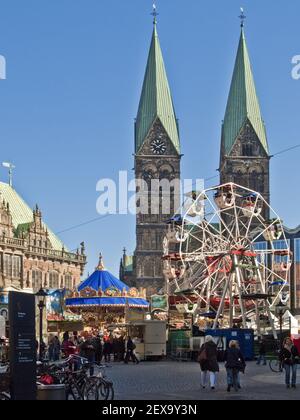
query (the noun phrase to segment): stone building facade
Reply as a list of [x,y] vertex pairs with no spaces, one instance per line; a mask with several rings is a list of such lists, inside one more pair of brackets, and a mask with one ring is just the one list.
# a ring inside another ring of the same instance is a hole
[[1,200],[0,209],[0,289],[4,290],[10,288],[35,292],[41,288],[54,290],[66,288],[72,290],[80,282],[80,278],[83,273],[86,262],[84,243],[76,253],[70,253],[56,236],[47,227],[42,220],[42,213],[37,206],[32,212],[30,209],[13,188],[6,184],[0,183]]

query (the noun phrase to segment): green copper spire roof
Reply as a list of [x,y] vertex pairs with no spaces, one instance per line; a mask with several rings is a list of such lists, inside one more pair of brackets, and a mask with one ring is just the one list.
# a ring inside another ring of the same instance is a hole
[[268,155],[268,145],[265,127],[261,114],[259,102],[256,91],[254,79],[243,27],[241,34],[230,91],[223,127],[223,145],[225,153],[229,154],[243,126],[247,119],[250,121],[265,151]]
[[143,144],[156,118],[159,118],[176,150],[180,153],[180,144],[178,127],[170,89],[159,40],[155,20],[154,27],[149,55],[138,112],[136,123],[135,140],[135,151],[137,153]]

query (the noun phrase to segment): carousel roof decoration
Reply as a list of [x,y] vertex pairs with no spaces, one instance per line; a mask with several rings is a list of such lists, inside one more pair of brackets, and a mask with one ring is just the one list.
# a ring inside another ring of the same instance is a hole
[[66,306],[72,308],[108,307],[120,307],[143,308],[148,308],[150,303],[146,301],[146,294],[145,289],[141,289],[131,288],[127,285],[118,279],[105,269],[102,254],[100,254],[99,263],[95,270],[95,272],[79,285],[72,295],[72,296],[66,299]]

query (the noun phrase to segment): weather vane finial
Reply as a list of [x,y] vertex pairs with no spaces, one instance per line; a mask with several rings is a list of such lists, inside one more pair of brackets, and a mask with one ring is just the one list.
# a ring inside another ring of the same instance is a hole
[[239,17],[241,21],[241,25],[242,29],[244,27],[244,23],[246,19],[246,16],[244,12],[244,8],[242,7],[240,8],[241,12],[241,15]]
[[153,22],[155,26],[157,22],[157,17],[159,14],[157,11],[157,7],[155,3],[153,3],[153,10],[151,14],[154,17]]

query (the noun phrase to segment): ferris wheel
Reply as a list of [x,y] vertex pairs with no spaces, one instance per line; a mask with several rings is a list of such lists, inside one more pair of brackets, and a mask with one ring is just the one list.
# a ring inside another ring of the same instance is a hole
[[276,338],[274,319],[275,306],[281,301],[288,305],[290,296],[290,272],[292,256],[281,219],[270,206],[262,195],[245,187],[231,183],[201,191],[188,194],[181,210],[168,223],[167,235],[164,241],[164,272],[174,293],[190,299],[190,295],[196,296],[198,304],[197,311],[198,316],[212,314],[215,329],[221,322],[231,328],[238,322],[246,329],[250,322],[260,331],[262,321],[268,322]]

